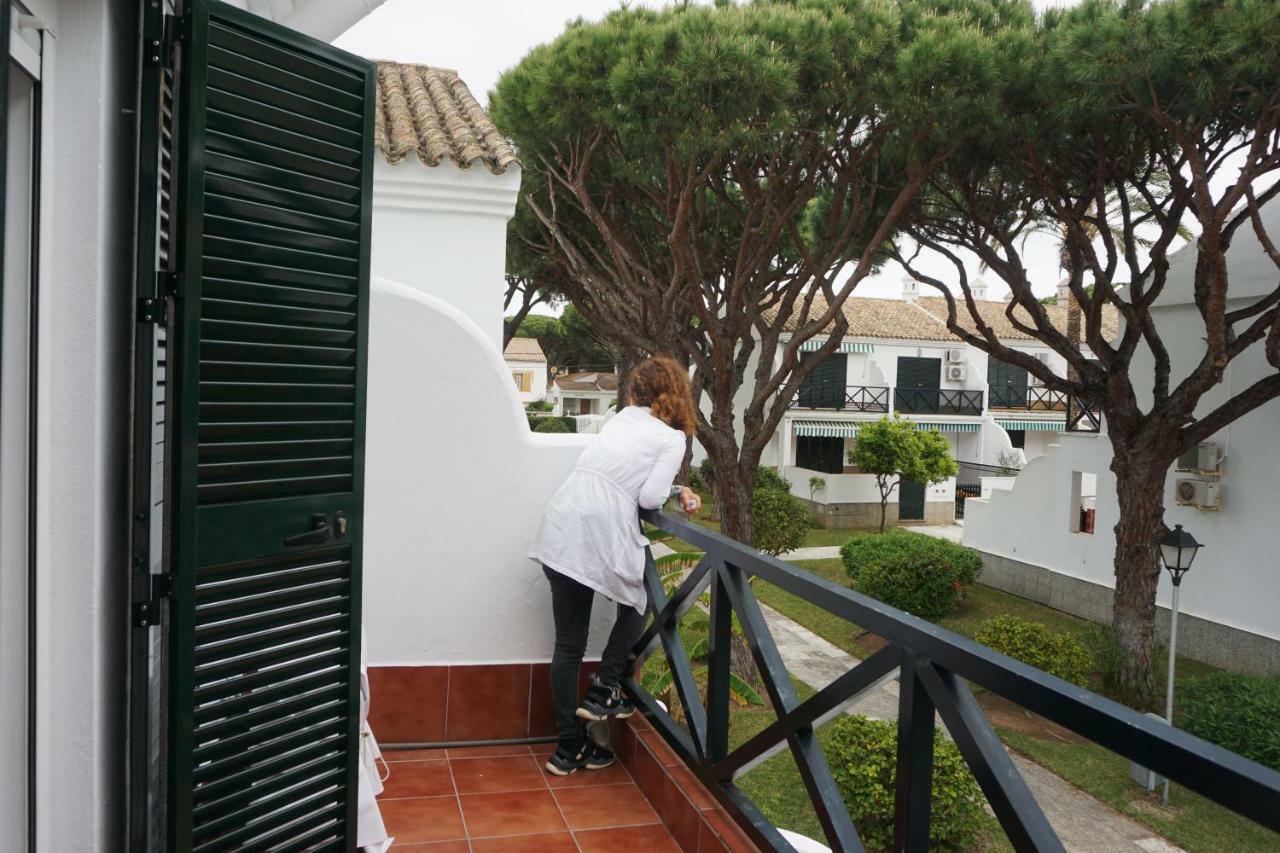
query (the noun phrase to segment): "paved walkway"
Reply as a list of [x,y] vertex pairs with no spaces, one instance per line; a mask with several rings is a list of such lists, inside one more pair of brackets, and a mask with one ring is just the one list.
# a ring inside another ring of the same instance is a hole
[[[1180,849],[1152,834],[1149,829],[1124,816],[1035,763],[1015,754],[1012,759],[1067,850],[1094,853],[1180,853]],[[777,611],[762,604],[765,617],[783,660],[791,674],[815,689],[821,689],[857,664],[857,659]],[[844,712],[887,721],[897,720],[898,677],[896,671],[859,695]],[[939,730],[946,731],[939,720]]]
[[[947,525],[911,525],[898,528],[948,540],[960,544],[963,533],[963,526],[959,523]],[[783,554],[780,558],[788,561],[798,561],[837,558],[841,555],[839,546],[815,546],[813,547],[803,547]]]

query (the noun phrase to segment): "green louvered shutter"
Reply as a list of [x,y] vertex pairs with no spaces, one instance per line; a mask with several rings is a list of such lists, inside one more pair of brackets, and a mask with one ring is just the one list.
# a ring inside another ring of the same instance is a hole
[[[844,407],[847,376],[847,356],[841,352],[826,356],[803,380],[799,389],[798,406],[805,408],[840,409]],[[801,353],[801,361],[816,357],[813,353]]]
[[176,229],[177,300],[171,349],[174,372],[173,524],[168,743],[168,847],[178,851],[355,849],[364,415],[375,71],[371,63],[214,0],[192,0],[184,10],[180,51]]

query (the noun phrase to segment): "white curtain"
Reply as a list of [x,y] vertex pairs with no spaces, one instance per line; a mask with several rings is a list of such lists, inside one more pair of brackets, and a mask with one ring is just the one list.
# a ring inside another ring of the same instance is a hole
[[357,846],[367,853],[383,853],[390,848],[394,839],[388,836],[376,798],[383,791],[383,779],[379,771],[378,763],[381,758],[381,753],[368,722],[370,702],[370,689],[367,671],[367,661],[365,637],[362,628],[361,643],[360,722],[360,749],[358,777],[358,805]]

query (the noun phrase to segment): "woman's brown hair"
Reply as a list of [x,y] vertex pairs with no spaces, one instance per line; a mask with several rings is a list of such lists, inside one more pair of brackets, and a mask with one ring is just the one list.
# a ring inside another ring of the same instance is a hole
[[672,358],[659,356],[646,359],[633,368],[628,379],[627,393],[630,404],[649,407],[654,416],[687,435],[692,435],[696,428],[696,411],[694,406],[688,369]]

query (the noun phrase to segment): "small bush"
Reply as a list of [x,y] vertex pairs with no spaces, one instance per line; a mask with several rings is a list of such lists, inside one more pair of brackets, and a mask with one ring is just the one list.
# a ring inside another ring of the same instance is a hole
[[787,492],[761,486],[753,494],[754,527],[753,546],[761,552],[775,556],[801,546],[810,527],[810,512],[804,503]]
[[976,551],[945,540],[907,531],[895,531],[882,534],[856,534],[842,546],[841,553],[846,571],[861,591],[890,605],[930,620],[939,619],[952,611],[962,596],[964,587],[974,582],[981,571],[981,557]]
[[758,466],[757,473],[756,488],[780,491],[790,494],[790,483],[782,475],[772,468],[762,466]]
[[576,424],[571,417],[537,417],[530,419],[530,425],[533,432],[544,433],[576,433]]
[[1006,615],[984,621],[975,636],[977,641],[996,651],[1014,658],[1077,685],[1086,686],[1092,661],[1088,650],[1078,637],[1068,633],[1056,634],[1040,623]]
[[554,406],[550,401],[544,400],[539,400],[528,403],[525,408],[527,412],[553,412]]
[[[836,783],[864,844],[870,848],[889,849],[893,847],[897,734],[896,724],[846,714],[832,725],[832,736],[825,750]],[[929,848],[936,850],[968,849],[979,840],[984,818],[984,795],[956,747],[938,731],[935,735]]]
[[1274,769],[1280,770],[1280,686],[1280,679],[1226,672],[1219,672],[1191,680],[1181,688],[1178,702],[1181,713],[1181,727],[1195,735]]

